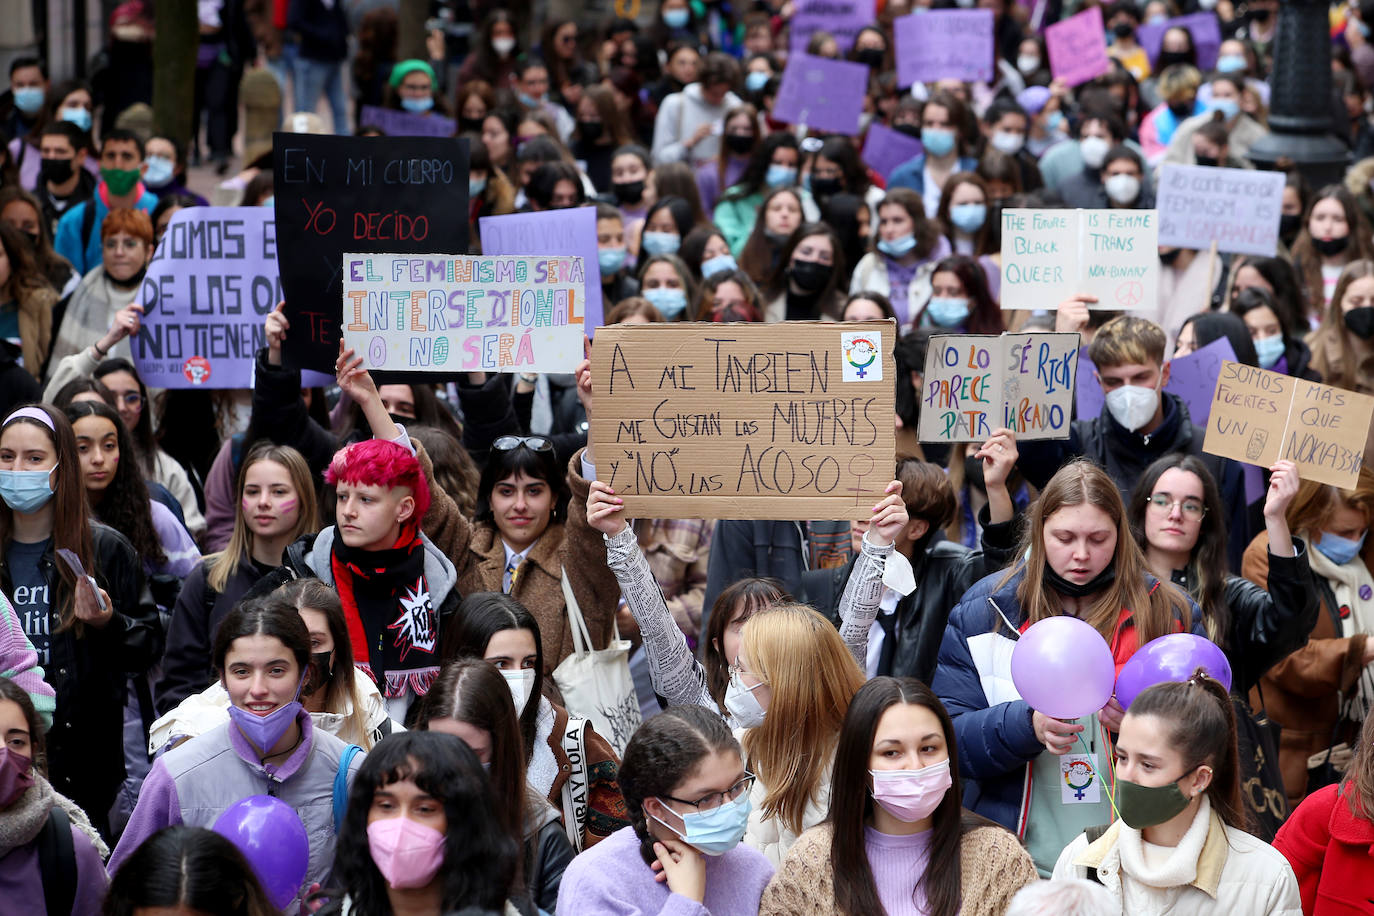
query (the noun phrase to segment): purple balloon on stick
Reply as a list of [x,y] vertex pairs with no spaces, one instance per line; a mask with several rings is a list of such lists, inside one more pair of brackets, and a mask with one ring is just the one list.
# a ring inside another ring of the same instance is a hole
[[1115,695],[1123,709],[1129,709],[1131,702],[1145,689],[1158,683],[1187,681],[1200,667],[1229,691],[1232,681],[1231,667],[1223,651],[1204,637],[1188,633],[1174,633],[1154,639],[1142,646],[1124,665],[1116,682]]
[[1116,674],[1114,660],[1109,646],[1098,631],[1084,621],[1068,616],[1057,616],[1038,621],[1023,633],[1013,650],[1011,661],[1011,676],[1018,693],[1033,709],[1053,718],[1076,719],[1099,711],[1110,699]]
[[226,809],[215,821],[212,829],[232,841],[244,855],[274,905],[284,909],[300,891],[308,870],[310,848],[306,831],[298,814],[281,800],[267,795],[257,795],[245,798]]

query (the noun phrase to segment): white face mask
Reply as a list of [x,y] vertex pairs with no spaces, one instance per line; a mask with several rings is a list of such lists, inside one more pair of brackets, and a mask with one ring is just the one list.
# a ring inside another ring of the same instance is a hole
[[518,670],[504,670],[500,672],[505,680],[512,694],[517,717],[521,715],[529,700],[533,689],[535,673],[533,669],[520,669]]
[[1035,55],[1019,55],[1017,58],[1017,69],[1024,75],[1029,76],[1035,73],[1041,67],[1041,61],[1039,57]]
[[1140,386],[1124,385],[1106,393],[1105,402],[1112,417],[1122,426],[1131,431],[1136,431],[1148,423],[1154,416],[1159,404],[1159,395],[1157,389]]
[[491,42],[494,50],[502,57],[506,57],[514,50],[516,43],[515,38],[503,37],[493,38]]
[[1110,148],[1110,144],[1108,140],[1099,137],[1089,136],[1081,139],[1079,143],[1080,150],[1084,163],[1089,169],[1100,169]]
[[1021,134],[999,131],[995,131],[991,139],[991,145],[998,150],[1008,155],[1014,156],[1023,148],[1025,141],[1025,136]]
[[732,671],[723,704],[734,720],[736,725],[743,728],[754,728],[762,724],[767,713],[752,692],[763,684],[759,684],[752,688],[744,686],[737,672]]
[[1133,176],[1125,174],[1118,174],[1110,177],[1104,183],[1104,188],[1109,198],[1116,203],[1124,205],[1134,203],[1140,194],[1141,186],[1140,180]]

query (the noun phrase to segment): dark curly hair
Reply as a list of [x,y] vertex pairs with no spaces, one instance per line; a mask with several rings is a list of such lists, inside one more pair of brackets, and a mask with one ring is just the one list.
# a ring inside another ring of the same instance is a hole
[[694,771],[703,759],[713,753],[731,751],[742,755],[739,744],[719,714],[699,706],[680,706],[670,708],[644,722],[630,739],[621,762],[618,777],[632,826],[640,842],[640,853],[647,865],[657,860],[643,807],[645,799],[671,795],[675,787]]
[[389,916],[391,911],[386,882],[371,857],[366,827],[375,792],[386,786],[408,780],[442,804],[448,824],[441,870],[442,892],[441,913],[473,905],[501,913],[513,888],[520,845],[508,833],[494,807],[488,780],[476,755],[456,736],[436,732],[414,731],[391,735],[379,743],[364,759],[350,789],[348,807],[336,845],[333,876],[349,895],[356,916]]
[[[112,424],[117,438],[118,458],[108,485],[100,493],[87,492],[91,507],[98,520],[126,536],[144,562],[156,566],[166,562],[167,557],[153,523],[150,497],[137,460],[137,453],[130,433],[115,410],[103,402],[86,400],[70,402],[63,410],[73,425],[80,420],[91,417],[107,420]],[[77,445],[78,454],[82,453],[83,446],[78,436]],[[100,447],[99,442],[88,447]]]

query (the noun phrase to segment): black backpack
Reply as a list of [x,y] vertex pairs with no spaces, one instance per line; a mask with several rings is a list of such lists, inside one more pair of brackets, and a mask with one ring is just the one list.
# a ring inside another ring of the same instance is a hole
[[65,810],[55,804],[49,812],[48,819],[35,840],[37,848],[44,897],[48,916],[71,916],[75,899],[78,877],[78,873],[70,820]]

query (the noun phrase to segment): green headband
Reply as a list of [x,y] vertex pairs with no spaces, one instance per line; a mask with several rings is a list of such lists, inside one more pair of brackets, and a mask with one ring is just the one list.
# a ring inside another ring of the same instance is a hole
[[433,69],[427,62],[417,59],[410,59],[394,64],[389,79],[390,86],[394,89],[398,88],[408,74],[418,71],[425,73],[429,78],[432,91],[436,87],[437,81]]

